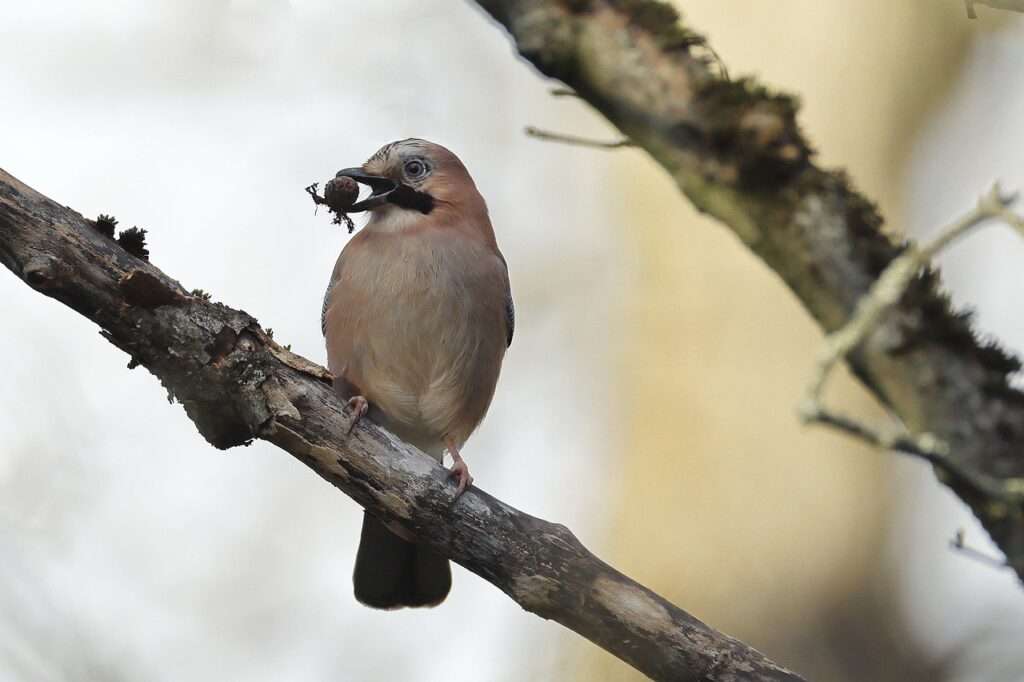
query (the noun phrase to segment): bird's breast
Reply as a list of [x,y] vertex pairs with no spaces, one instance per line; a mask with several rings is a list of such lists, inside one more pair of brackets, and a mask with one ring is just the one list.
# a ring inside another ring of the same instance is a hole
[[361,240],[354,239],[342,254],[328,304],[326,332],[331,372],[340,373],[387,417],[388,426],[406,438],[421,440],[423,436],[440,439],[449,435],[461,444],[483,417],[492,397],[504,351],[504,284],[501,259],[485,245],[443,234],[417,235],[369,235]]

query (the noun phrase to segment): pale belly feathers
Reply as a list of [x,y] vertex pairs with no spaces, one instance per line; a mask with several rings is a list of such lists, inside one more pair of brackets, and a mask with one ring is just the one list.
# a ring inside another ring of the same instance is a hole
[[348,244],[339,259],[325,310],[325,333],[331,372],[342,377],[371,403],[371,416],[400,436],[439,458],[446,436],[461,446],[485,415],[492,399],[506,345],[506,307],[507,275],[500,257],[487,246],[435,232],[416,235],[360,234]]

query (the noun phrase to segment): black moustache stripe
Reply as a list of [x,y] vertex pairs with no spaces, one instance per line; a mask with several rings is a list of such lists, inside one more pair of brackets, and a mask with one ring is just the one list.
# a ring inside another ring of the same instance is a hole
[[434,209],[434,200],[432,196],[424,192],[421,192],[403,184],[399,186],[388,195],[388,201],[403,208],[416,210],[424,214],[428,214]]

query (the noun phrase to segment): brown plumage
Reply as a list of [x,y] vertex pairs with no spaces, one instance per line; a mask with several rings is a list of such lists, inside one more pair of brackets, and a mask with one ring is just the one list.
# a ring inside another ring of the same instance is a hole
[[[384,146],[360,168],[338,172],[373,187],[375,194],[352,209],[372,211],[368,224],[349,241],[338,258],[324,302],[323,325],[329,364],[339,393],[348,400],[357,420],[363,414],[440,461],[446,448],[455,460],[451,472],[460,493],[473,481],[459,450],[486,414],[493,395],[505,349],[512,339],[514,316],[506,264],[497,246],[485,203],[460,159],[442,146],[410,138]],[[451,586],[448,560],[429,551],[400,529],[401,537],[366,515],[354,577],[356,597],[365,604],[380,608],[433,605],[443,600]]]

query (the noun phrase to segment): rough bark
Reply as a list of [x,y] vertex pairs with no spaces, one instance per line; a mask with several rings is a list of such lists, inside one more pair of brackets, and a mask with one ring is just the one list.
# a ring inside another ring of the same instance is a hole
[[[882,219],[872,203],[854,190],[844,172],[819,169],[796,120],[797,104],[792,97],[771,92],[752,79],[729,81],[704,40],[683,25],[672,6],[656,0],[476,0],[478,4],[509,31],[520,53],[545,75],[561,80],[663,166],[697,209],[721,221],[782,278],[827,333],[840,327],[881,272],[905,248],[881,232]],[[978,474],[973,479],[1007,481],[1011,488],[1024,473],[1024,395],[1008,381],[1021,364],[991,342],[980,342],[965,313],[953,311],[933,271],[917,277],[897,307],[848,359],[855,376],[914,433],[930,433],[948,444],[957,468]],[[1024,507],[1021,494],[992,497],[963,477],[940,476],[973,509],[1020,578],[1024,576]]]
[[331,388],[328,371],[276,344],[249,314],[192,294],[153,265],[132,255],[83,216],[47,198],[0,170],[0,261],[32,288],[70,307],[98,324],[104,337],[131,356],[130,366],[142,365],[152,372],[183,407],[202,435],[217,448],[230,448],[260,438],[276,444],[380,518],[403,526],[432,547],[495,585],[528,611],[572,629],[653,678],[661,680],[800,680],[755,650],[716,631],[601,561],[586,549],[566,527],[527,515],[474,487],[456,500],[445,468],[365,419],[348,435],[349,416]]

